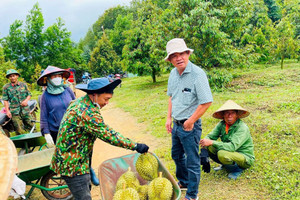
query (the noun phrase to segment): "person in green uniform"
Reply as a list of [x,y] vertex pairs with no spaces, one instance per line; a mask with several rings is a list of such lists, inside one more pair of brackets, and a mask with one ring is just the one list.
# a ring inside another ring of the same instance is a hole
[[[246,169],[253,165],[255,159],[254,154],[254,147],[252,138],[248,126],[240,119],[246,117],[251,114],[245,109],[240,106],[233,101],[229,99],[225,104],[218,109],[213,115],[213,117],[218,119],[222,119],[213,130],[212,132],[207,135],[204,139],[200,140],[200,146],[208,148],[209,156],[216,162],[221,164],[221,166],[213,169],[216,171],[220,170],[225,169],[229,172],[228,178],[236,180],[240,176],[244,169]],[[219,137],[222,141],[216,141]]]
[[4,104],[6,111],[7,116],[12,119],[13,124],[17,135],[23,134],[30,131],[33,126],[32,119],[30,115],[30,109],[28,105],[28,101],[30,100],[31,96],[31,94],[27,86],[27,84],[22,82],[18,81],[18,79],[20,75],[15,69],[8,69],[6,75],[6,79],[7,77],[10,81],[11,82],[3,86],[3,97]]
[[66,182],[71,192],[76,200],[87,200],[91,199],[90,188],[90,183],[91,179],[90,174],[90,168],[91,154],[93,149],[94,141],[98,138],[109,144],[123,148],[135,150],[139,153],[146,153],[149,148],[146,144],[137,143],[115,131],[106,124],[105,123],[101,114],[100,109],[107,105],[112,97],[114,89],[121,83],[120,79],[110,83],[107,78],[98,78],[90,80],[88,84],[82,84],[76,85],[76,88],[82,90],[88,94],[75,100],[70,104],[62,120],[59,128],[55,151],[52,160],[50,167],[53,171],[60,175]]

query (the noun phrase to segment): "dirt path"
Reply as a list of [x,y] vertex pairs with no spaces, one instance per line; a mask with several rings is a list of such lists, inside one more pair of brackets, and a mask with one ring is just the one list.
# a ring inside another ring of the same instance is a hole
[[[115,107],[113,103],[111,103],[101,109],[101,113],[103,117],[106,124],[107,124],[115,130],[119,132],[124,136],[134,140],[134,141],[139,142],[145,143],[151,148],[148,150],[152,152],[159,146],[158,139],[146,132],[146,124],[136,122],[138,120],[129,114],[131,113],[124,112],[122,109]],[[98,174],[98,168],[103,161],[113,158],[133,153],[133,151],[113,146],[102,141],[97,139],[94,146],[92,161],[92,166],[95,172]],[[92,198],[96,200],[101,199],[100,188],[96,186],[93,186],[92,191]],[[76,97],[81,96],[85,94],[84,92],[76,90]]]

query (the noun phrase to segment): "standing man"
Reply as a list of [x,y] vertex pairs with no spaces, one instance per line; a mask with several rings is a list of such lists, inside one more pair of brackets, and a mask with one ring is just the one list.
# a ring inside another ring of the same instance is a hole
[[[213,100],[207,77],[203,70],[189,61],[189,57],[193,51],[193,49],[187,48],[185,41],[179,38],[176,38],[169,41],[166,46],[167,56],[164,60],[171,62],[175,68],[171,71],[168,83],[168,89],[167,93],[169,98],[168,112],[166,126],[167,132],[172,133],[172,148],[171,153],[176,165],[176,175],[180,188],[187,188],[185,200],[193,200],[197,199],[198,190],[200,179],[200,166],[199,143],[202,134],[201,121],[200,117],[204,114],[211,104]],[[173,120],[173,129],[172,126],[172,118]]]
[[26,131],[30,131],[33,126],[33,123],[31,122],[30,109],[28,105],[28,101],[30,100],[31,96],[31,94],[26,84],[27,83],[19,82],[18,79],[20,75],[15,69],[9,69],[6,74],[6,79],[7,77],[10,81],[11,82],[3,86],[3,95],[4,105],[7,112],[7,116],[12,119],[13,124],[16,132],[17,134],[18,135],[26,133]]
[[[98,79],[93,79],[87,84],[81,84],[76,86],[76,88],[82,90],[88,94],[79,98],[72,102],[65,113],[60,125],[56,146],[50,167],[52,170],[61,175],[66,182],[75,199],[76,200],[91,200],[90,187],[90,183],[91,179],[90,174],[90,168],[91,156],[95,140],[98,138],[112,145],[132,150],[135,150],[140,153],[144,153],[148,151],[149,147],[145,144],[137,143],[128,138],[126,138],[105,124],[102,116],[100,112],[100,109],[107,105],[112,97],[113,91],[121,82],[121,80],[116,80],[110,83],[107,78],[96,78]],[[96,152],[101,154],[103,152]]]
[[[213,115],[214,118],[221,119],[222,121],[218,123],[211,133],[208,134],[205,138],[200,141],[201,147],[208,147],[209,156],[216,162],[221,164],[221,166],[213,169],[216,171],[220,170],[225,169],[229,172],[228,178],[235,180],[240,176],[244,169],[248,168],[253,165],[255,159],[254,154],[254,147],[252,138],[248,127],[240,118],[247,117],[250,113],[245,109],[240,106],[233,101],[229,99],[225,104],[218,109]],[[219,137],[222,141],[216,141]]]

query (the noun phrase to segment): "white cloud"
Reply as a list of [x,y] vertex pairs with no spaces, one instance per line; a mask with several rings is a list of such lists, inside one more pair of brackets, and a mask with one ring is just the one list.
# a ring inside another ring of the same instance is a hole
[[89,27],[103,14],[105,10],[118,5],[129,5],[130,0],[37,0],[0,0],[0,38],[4,37],[8,34],[10,25],[16,20],[22,20],[25,24],[26,16],[28,15],[34,4],[38,2],[40,7],[41,8],[45,23],[45,28],[55,23],[57,18],[60,17],[64,20],[67,28],[72,34],[71,38],[76,42],[78,42],[80,38],[84,37]]

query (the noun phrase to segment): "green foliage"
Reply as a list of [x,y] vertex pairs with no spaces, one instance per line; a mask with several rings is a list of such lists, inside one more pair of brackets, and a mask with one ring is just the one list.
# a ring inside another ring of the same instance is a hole
[[45,68],[49,65],[54,65],[61,68],[77,68],[83,61],[82,56],[81,58],[82,51],[76,48],[70,39],[70,34],[64,26],[62,19],[58,18],[56,23],[49,27],[43,33],[44,25],[44,21],[42,13],[37,2],[32,8],[26,18],[26,22],[23,30],[22,27],[23,22],[17,19],[10,27],[10,31],[8,36],[2,39],[1,43],[4,49],[5,60],[15,61],[17,68],[27,82],[31,83],[37,81],[33,78],[35,66],[39,65]]
[[79,64],[83,62],[83,61],[80,56],[81,52],[80,50],[76,49],[74,44],[73,43],[70,38],[71,33],[67,31],[68,30],[64,27],[65,25],[61,18],[58,18],[56,23],[55,23],[47,28],[44,34],[45,42],[45,47],[42,49],[46,52],[43,56],[44,60],[43,60],[42,64],[47,65],[52,65],[57,66],[63,68],[76,68]]
[[162,58],[159,50],[160,41],[157,42],[156,34],[157,28],[157,24],[160,13],[163,11],[150,1],[143,1],[137,8],[137,18],[131,25],[131,29],[130,29],[124,33],[126,38],[125,43],[122,54],[122,62],[123,70],[134,73],[140,75],[151,75],[153,82],[156,82],[156,76],[160,75],[161,69],[159,63]]
[[289,21],[288,17],[284,17],[276,26],[276,28],[278,31],[278,33],[272,42],[273,42],[274,46],[274,55],[277,58],[281,59],[281,68],[283,68],[283,64],[284,60],[286,57],[295,58],[300,48],[300,42],[299,38],[295,38],[295,28]]
[[270,19],[274,22],[275,22],[281,19],[282,15],[281,17],[281,11],[279,6],[276,2],[275,0],[264,0],[265,3],[268,8],[268,15]]
[[119,64],[118,57],[112,46],[111,42],[108,39],[105,34],[104,34],[100,40],[98,40],[97,46],[96,46],[91,54],[91,58],[89,64],[88,63],[89,68],[91,71],[96,73],[100,76],[105,76],[112,73],[114,74],[116,73],[120,73],[121,69]]
[[[110,8],[104,12],[104,14],[99,17],[97,21],[93,24],[92,28],[94,33],[98,33],[102,32],[102,29],[113,29],[118,16],[121,15],[121,16],[125,16],[126,15],[128,11],[125,7],[121,6],[115,6],[117,7]],[[99,34],[98,36],[97,34],[98,38],[100,38]]]
[[[101,38],[103,34],[103,30],[105,29],[107,33],[106,34],[110,35],[110,30],[114,29],[115,25],[117,27],[121,24],[116,25],[114,24],[118,21],[118,17],[120,16],[119,21],[124,16],[126,16],[128,11],[125,7],[121,6],[116,6],[105,11],[105,13],[98,18],[98,19],[87,32],[84,38],[80,40],[78,47],[84,52],[83,56],[86,63],[88,63],[89,62],[91,53],[96,46],[97,45],[97,41]],[[113,36],[111,40],[114,46],[115,50],[119,56],[122,54],[121,51],[124,45],[123,44],[122,46],[123,40],[118,40],[118,39],[122,38],[122,32],[118,32],[118,30],[111,32]],[[117,35],[117,33],[120,33],[121,35]]]
[[9,69],[16,69],[14,63],[10,61],[5,61],[3,49],[0,45],[0,86],[1,90],[0,91],[2,95],[2,89],[5,84],[9,82],[7,78],[6,77],[6,71]]
[[132,14],[129,14],[125,16],[119,15],[116,20],[113,31],[110,32],[109,37],[113,45],[113,47],[119,57],[123,56],[122,55],[122,51],[125,44],[125,38],[126,40],[125,31],[126,31],[130,29],[133,18]]
[[226,70],[220,69],[216,69],[214,68],[208,72],[207,75],[211,89],[215,91],[223,91],[229,84],[232,81],[233,77],[231,73]]
[[[163,60],[166,54],[165,50],[166,42],[175,37],[179,37],[184,38],[188,46],[195,50],[191,57],[191,61],[207,69],[215,67],[245,67],[257,62],[274,62],[274,55],[278,46],[275,41],[282,30],[277,28],[278,24],[286,15],[292,27],[295,37],[297,43],[298,30],[300,30],[299,5],[296,0],[277,1],[271,0],[239,0],[238,1],[228,0],[224,1],[220,0],[174,0],[170,1],[166,0],[133,0],[129,7],[118,7],[110,9],[102,15],[88,32],[85,38],[80,42],[79,46],[84,52],[85,62],[89,61],[92,50],[96,45],[96,41],[101,38],[104,32],[102,26],[105,28],[108,38],[111,42],[114,49],[118,56],[116,59],[121,61],[123,70],[140,75],[151,75],[153,82],[155,82],[157,77],[162,73],[171,69],[171,65]],[[284,58],[290,58],[294,57],[289,50]],[[300,53],[296,47],[295,51],[300,59]],[[277,22],[273,24],[272,20]]]

